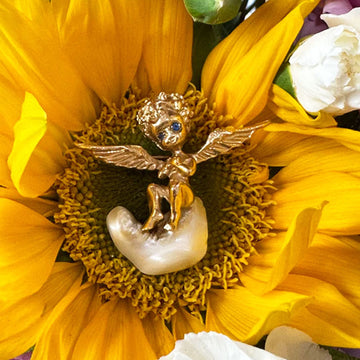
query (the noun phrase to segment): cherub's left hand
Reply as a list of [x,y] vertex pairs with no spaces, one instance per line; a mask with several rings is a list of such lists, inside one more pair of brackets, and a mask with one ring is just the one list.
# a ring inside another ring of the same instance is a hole
[[194,173],[196,169],[196,165],[195,160],[191,157],[190,157],[183,159],[177,156],[175,156],[170,159],[170,163],[173,165],[186,176],[192,176]]

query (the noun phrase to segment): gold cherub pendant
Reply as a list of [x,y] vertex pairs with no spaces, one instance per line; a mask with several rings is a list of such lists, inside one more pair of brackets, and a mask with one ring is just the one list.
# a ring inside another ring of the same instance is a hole
[[191,113],[182,96],[178,94],[168,94],[161,92],[156,98],[147,100],[137,115],[137,121],[143,133],[155,143],[162,150],[171,152],[172,156],[164,160],[152,156],[139,145],[99,146],[78,144],[79,147],[90,150],[94,156],[106,162],[119,166],[144,170],[158,170],[158,179],[169,178],[169,185],[165,186],[153,183],[148,186],[147,191],[149,204],[150,216],[141,229],[147,231],[153,229],[164,217],[161,208],[162,199],[166,199],[170,206],[170,217],[168,222],[165,226],[167,230],[176,230],[181,214],[181,210],[190,206],[195,199],[189,183],[189,177],[195,174],[197,164],[224,153],[242,144],[252,136],[256,129],[263,127],[266,123],[231,131],[227,129],[217,128],[210,134],[204,146],[196,154],[187,154],[181,150],[189,132]]
[[[169,178],[169,182],[167,186],[151,183],[147,189],[150,215],[144,225],[139,224],[125,208],[117,207],[110,212],[107,218],[107,223],[110,234],[115,244],[123,255],[127,257],[144,273],[154,275],[180,270],[196,264],[205,254],[207,247],[207,228],[206,213],[200,199],[195,198],[189,183],[189,177],[195,174],[197,164],[227,152],[241,145],[252,136],[255,130],[265,126],[267,122],[250,127],[233,130],[219,128],[211,132],[206,142],[198,152],[193,154],[188,154],[182,151],[190,126],[191,112],[182,96],[178,94],[168,94],[161,92],[156,98],[148,99],[137,113],[137,121],[143,133],[155,143],[162,150],[171,152],[171,156],[167,158],[152,156],[140,146],[134,145],[100,146],[78,144],[79,148],[87,149],[96,157],[106,162],[119,166],[144,170],[158,170],[158,179]],[[170,204],[170,212],[168,217],[163,214],[161,203],[164,198]]]

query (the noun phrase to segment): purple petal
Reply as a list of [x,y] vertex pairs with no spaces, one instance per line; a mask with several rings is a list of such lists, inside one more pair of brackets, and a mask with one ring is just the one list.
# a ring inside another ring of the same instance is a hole
[[351,5],[354,7],[360,7],[360,0],[350,0]]
[[30,351],[28,352],[27,352],[11,360],[30,360],[31,358],[32,352]]
[[338,348],[338,350],[339,350],[346,353],[351,356],[358,358],[360,358],[360,349],[341,348]]
[[322,14],[322,8],[319,6],[314,9],[312,13],[311,13],[305,18],[303,26],[297,37],[296,42],[300,39],[306,36],[314,34],[324,30],[328,28],[328,27],[325,22],[320,19],[320,15]]
[[350,2],[350,0],[325,0],[323,11],[323,13],[327,13],[336,15],[340,15],[349,12],[353,7],[353,6]]

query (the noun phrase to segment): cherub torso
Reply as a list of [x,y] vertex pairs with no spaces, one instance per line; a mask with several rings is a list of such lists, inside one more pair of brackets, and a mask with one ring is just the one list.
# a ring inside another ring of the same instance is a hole
[[168,177],[170,181],[170,185],[175,183],[180,182],[188,184],[189,180],[188,178],[194,174],[196,170],[196,161],[192,156],[185,153],[179,150],[166,160],[164,166],[159,172],[159,178]]

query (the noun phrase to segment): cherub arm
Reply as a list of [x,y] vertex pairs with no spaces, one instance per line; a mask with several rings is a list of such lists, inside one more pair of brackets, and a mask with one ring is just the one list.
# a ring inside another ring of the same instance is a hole
[[186,176],[191,176],[195,173],[196,169],[196,162],[193,156],[189,156],[189,157],[183,160],[180,160],[180,158],[176,156],[175,156],[168,160],[168,162],[169,162],[173,165]]
[[141,170],[160,170],[164,165],[164,161],[158,159],[152,156],[144,149],[140,146],[134,145],[101,146],[81,144],[77,143],[76,146],[83,149],[89,150],[95,157],[104,161],[104,162],[128,168],[135,168]]
[[250,127],[246,127],[241,129],[231,130],[224,128],[215,129],[213,132],[211,132],[206,142],[202,148],[196,153],[192,155],[196,162],[196,163],[200,163],[209,159],[225,153],[231,150],[231,149],[239,146],[247,140],[249,140],[255,131],[260,128],[266,126],[269,122],[264,122],[257,125]]

